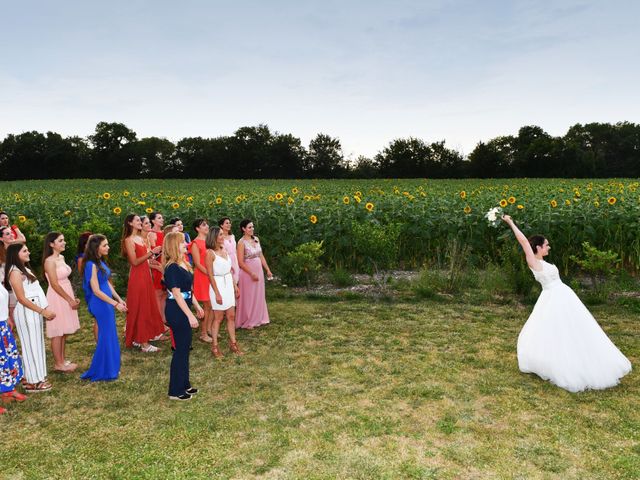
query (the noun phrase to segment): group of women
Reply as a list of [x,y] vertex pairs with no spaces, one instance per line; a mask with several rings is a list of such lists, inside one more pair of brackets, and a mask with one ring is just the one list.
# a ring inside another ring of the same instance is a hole
[[[223,356],[218,341],[220,326],[225,317],[231,353],[243,355],[235,336],[235,328],[252,328],[269,323],[263,268],[269,280],[272,276],[250,219],[241,221],[242,238],[236,243],[229,217],[221,218],[216,227],[210,228],[205,218],[194,221],[195,239],[191,242],[179,218],[173,218],[165,228],[162,214],[155,212],[148,216],[128,215],[124,223],[120,250],[130,265],[126,302],[116,291],[110,279],[111,272],[106,262],[110,247],[105,235],[84,232],[80,237],[76,259],[89,312],[95,319],[94,332],[96,348],[89,368],[80,378],[96,381],[115,380],[120,373],[120,348],[115,319],[116,310],[126,314],[124,338],[126,347],[136,347],[146,354],[159,351],[152,341],[171,339],[173,354],[170,372],[169,398],[187,401],[196,391],[189,382],[188,361],[191,344],[191,329],[198,326],[197,316],[203,319],[199,339],[210,344],[215,359]],[[21,383],[25,393],[46,392],[53,388],[47,377],[44,331],[50,339],[55,371],[72,373],[78,366],[66,358],[65,338],[79,329],[78,309],[81,302],[75,295],[69,278],[72,272],[63,255],[66,245],[63,233],[51,232],[44,238],[43,271],[49,287],[46,295],[29,263],[30,255],[24,236],[16,226],[11,226],[7,213],[0,212],[0,391],[5,402],[22,402],[28,397],[15,390]],[[20,342],[20,351],[14,336],[14,329]],[[191,306],[195,307],[196,316],[190,311]],[[0,406],[0,414],[7,412]]]

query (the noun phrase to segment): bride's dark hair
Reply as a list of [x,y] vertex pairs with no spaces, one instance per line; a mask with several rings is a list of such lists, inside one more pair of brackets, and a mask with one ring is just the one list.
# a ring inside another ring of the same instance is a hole
[[540,235],[534,235],[530,237],[529,236],[528,240],[534,254],[537,254],[537,251],[538,247],[542,247],[543,246],[546,239],[544,236]]

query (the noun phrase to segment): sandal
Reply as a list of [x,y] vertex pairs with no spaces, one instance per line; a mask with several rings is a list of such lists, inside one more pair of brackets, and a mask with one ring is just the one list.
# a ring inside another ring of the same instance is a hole
[[31,384],[27,383],[24,388],[26,393],[37,393],[46,392],[52,389],[52,385],[47,381],[43,381],[35,384]]
[[1,397],[4,402],[9,402],[13,401],[20,402],[26,400],[27,396],[20,393],[15,390],[13,390],[9,392],[2,393]]
[[238,342],[230,342],[229,347],[230,345],[230,350],[237,355],[241,356],[245,353],[241,351],[237,343]]
[[145,353],[154,353],[159,351],[159,348],[150,344],[145,347],[141,347],[141,351]]
[[220,350],[218,345],[216,344],[217,345],[212,345],[211,351],[214,357],[217,358],[223,358],[224,356]]
[[213,341],[212,337],[208,336],[200,336],[199,339],[201,342],[206,343],[212,343]]
[[63,373],[68,373],[72,372],[77,368],[77,364],[66,361],[63,366],[62,368],[54,368],[55,371]]

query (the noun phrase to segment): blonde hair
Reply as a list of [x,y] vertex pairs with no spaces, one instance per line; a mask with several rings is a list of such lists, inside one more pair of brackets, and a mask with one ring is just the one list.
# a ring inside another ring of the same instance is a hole
[[180,232],[172,232],[167,234],[164,238],[162,249],[163,254],[162,257],[162,263],[165,268],[170,264],[174,263],[191,272],[192,272],[192,268],[190,264],[186,262],[184,256],[180,251],[180,245],[185,242],[184,234]]

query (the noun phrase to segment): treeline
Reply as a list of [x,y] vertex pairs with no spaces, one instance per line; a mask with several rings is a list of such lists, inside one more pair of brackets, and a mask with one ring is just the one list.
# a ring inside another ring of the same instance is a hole
[[74,178],[270,178],[461,178],[542,177],[640,177],[640,125],[628,122],[576,124],[562,137],[553,137],[537,126],[523,126],[516,136],[503,136],[479,143],[467,157],[445,146],[445,141],[429,143],[417,138],[396,139],[372,158],[361,156],[354,160],[346,159],[339,139],[320,133],[305,148],[298,137],[271,131],[266,125],[239,128],[233,135],[210,138],[195,137],[183,138],[175,144],[164,138],[152,137],[138,138],[135,132],[123,124],[100,122],[90,137],[64,137],[54,132],[40,133],[35,131],[8,135],[0,144],[0,180]]

